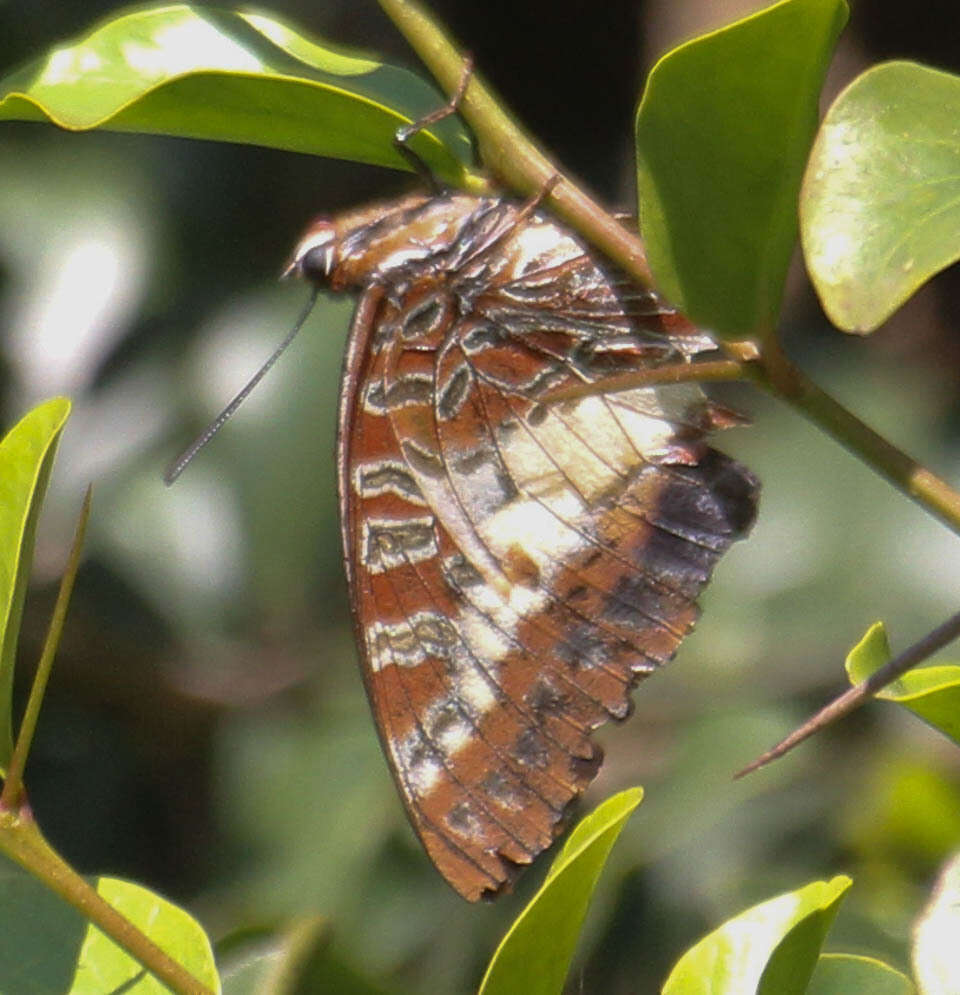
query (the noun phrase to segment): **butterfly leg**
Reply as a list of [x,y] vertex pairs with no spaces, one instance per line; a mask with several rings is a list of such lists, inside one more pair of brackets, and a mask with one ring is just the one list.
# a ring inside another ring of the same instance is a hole
[[435,194],[441,194],[443,191],[437,179],[419,154],[410,147],[409,142],[419,132],[455,113],[459,107],[471,78],[474,69],[472,56],[466,54],[464,61],[459,82],[456,91],[447,103],[415,121],[397,130],[394,140],[394,145],[397,150],[409,163]]
[[561,180],[562,178],[559,173],[554,173],[543,185],[539,191],[523,203],[516,217],[516,223],[518,227],[528,219],[551,193]]

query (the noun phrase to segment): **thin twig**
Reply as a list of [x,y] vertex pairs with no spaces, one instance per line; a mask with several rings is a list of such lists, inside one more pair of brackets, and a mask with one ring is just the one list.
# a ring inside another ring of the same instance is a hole
[[878,692],[960,635],[960,611],[895,658],[877,670],[868,678],[839,696],[809,719],[778,744],[734,775],[738,779],[781,757],[803,741],[854,710],[875,696]]
[[23,794],[23,776],[46,688],[66,617],[83,547],[85,532],[90,510],[92,489],[88,487],[77,524],[72,546],[64,572],[39,663],[36,669],[28,700],[17,736],[0,799],[0,810],[14,811],[19,807]]
[[546,393],[541,397],[542,401],[551,403],[610,393],[617,393],[642,387],[689,382],[718,382],[751,379],[750,371],[745,365],[732,360],[718,360],[690,363],[679,363],[635,371],[605,378],[601,381],[568,385]]
[[[473,128],[485,167],[516,191],[527,196],[538,195],[556,176],[560,177],[545,199],[554,213],[573,224],[580,233],[628,272],[640,286],[650,288],[652,281],[641,240],[617,221],[584,191],[571,181],[509,114],[478,73],[474,71],[458,106],[458,112]],[[466,58],[425,10],[410,0],[379,0],[382,7],[447,93],[454,94],[462,78]]]
[[62,632],[83,548],[83,542],[91,504],[92,488],[88,488],[84,500],[40,660],[38,664],[0,798],[0,852],[22,867],[71,905],[142,964],[161,981],[182,995],[212,995],[209,990],[109,903],[49,845],[34,821],[24,790],[23,775],[53,662]]
[[797,409],[865,463],[953,531],[960,535],[960,494],[950,485],[868,426],[812,381],[784,355],[776,340],[764,340],[760,362],[761,374],[755,377],[756,383]]

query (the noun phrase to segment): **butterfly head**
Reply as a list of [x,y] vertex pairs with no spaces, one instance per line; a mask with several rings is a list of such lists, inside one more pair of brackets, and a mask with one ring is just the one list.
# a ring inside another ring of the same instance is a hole
[[283,277],[295,274],[317,285],[328,285],[338,261],[337,256],[338,237],[335,225],[329,219],[321,218],[313,223],[296,246],[290,260],[282,273]]

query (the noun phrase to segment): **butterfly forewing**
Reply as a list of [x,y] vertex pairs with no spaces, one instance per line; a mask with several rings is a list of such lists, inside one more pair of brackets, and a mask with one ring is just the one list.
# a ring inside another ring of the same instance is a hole
[[414,826],[437,868],[469,900],[497,894],[560,833],[570,806],[596,774],[602,756],[588,734],[606,719],[626,717],[635,682],[671,657],[697,617],[696,597],[724,549],[750,527],[758,485],[748,470],[704,445],[703,432],[719,420],[699,388],[688,384],[549,403],[552,390],[662,363],[682,361],[710,344],[674,313],[599,264],[574,236],[546,217],[507,201],[453,196],[405,201],[324,224],[333,232],[323,275],[333,287],[361,290],[345,366],[338,455],[344,551],[366,683],[381,741]]

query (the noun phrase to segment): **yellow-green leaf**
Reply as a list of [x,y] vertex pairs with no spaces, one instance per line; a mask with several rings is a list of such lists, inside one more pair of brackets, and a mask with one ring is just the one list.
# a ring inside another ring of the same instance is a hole
[[728,921],[688,950],[676,964],[663,989],[663,995],[740,995],[749,992],[759,995],[803,995],[815,967],[823,941],[836,913],[840,901],[851,884],[850,878],[839,876],[828,882],[815,882],[755,906]]
[[908,977],[885,963],[875,958],[848,954],[823,954],[818,961],[806,995],[854,995],[859,992],[871,995],[916,995],[916,988]]
[[57,398],[40,405],[23,418],[0,442],[0,774],[5,771],[11,755],[13,738],[11,708],[14,662],[24,599],[32,559],[37,522],[60,435],[70,411],[69,400]]
[[874,672],[889,661],[891,657],[888,638],[882,620],[871,625],[860,641],[849,652],[845,661],[845,666],[850,682],[855,685],[865,680]]
[[[143,970],[141,965],[35,878],[9,865],[0,857],[0,890],[4,896],[0,908],[0,992],[11,995],[15,993],[81,995],[122,992],[126,995],[169,995],[169,989]],[[94,881],[99,894],[214,993],[221,990],[210,944],[201,926],[183,910],[140,885],[102,876]]]
[[[214,992],[220,992],[220,985],[209,940],[201,926],[187,912],[148,889],[134,883],[101,876],[97,881],[97,889],[101,896],[200,981]],[[169,990],[151,975],[145,974],[140,964],[91,924],[87,929],[78,957],[76,973],[70,995],[122,990],[127,995],[165,995]]]
[[875,66],[862,74],[838,96],[826,115],[811,154],[801,194],[801,234],[807,268],[827,314],[839,328],[865,334],[878,326],[936,272],[960,258],[960,138],[956,125],[960,109],[960,77],[902,60]]
[[492,958],[480,989],[481,995],[557,995],[562,989],[575,949],[581,926],[596,884],[610,851],[627,819],[643,798],[642,788],[632,788],[609,798],[577,826],[555,860],[543,885],[513,924]]
[[[915,668],[904,674],[877,694],[879,700],[894,702],[907,708],[926,722],[960,744],[960,666],[951,664]],[[882,622],[877,622],[868,631],[860,642],[848,654],[846,666],[850,682],[857,685],[890,660],[891,654]]]
[[[133,10],[106,20],[78,39],[58,46],[0,81],[0,118],[45,121],[73,130],[100,128],[247,143],[404,169],[411,167],[392,145],[396,129],[440,107],[446,98],[415,74],[313,40],[274,18],[261,14],[179,4]],[[471,141],[455,117],[449,117],[412,139],[414,148],[438,177],[455,186],[470,186]]]

